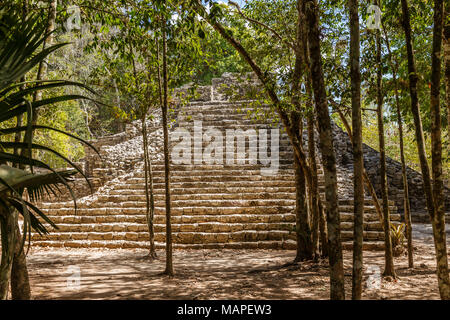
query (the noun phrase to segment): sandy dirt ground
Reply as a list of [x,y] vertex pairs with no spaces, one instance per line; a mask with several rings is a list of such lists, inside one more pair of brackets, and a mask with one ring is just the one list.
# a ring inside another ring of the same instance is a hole
[[[317,263],[307,262],[294,265],[286,265],[294,259],[295,251],[261,250],[175,250],[174,257],[175,278],[170,278],[160,274],[165,268],[164,251],[159,251],[157,260],[149,261],[144,258],[147,252],[141,249],[132,250],[31,248],[28,258],[33,299],[283,299],[329,299],[329,273],[326,259]],[[435,269],[434,249],[431,234],[431,225],[414,225],[415,269],[408,269],[406,256],[396,257],[395,262],[398,276],[397,280],[378,278],[377,272],[383,273],[384,252],[364,252],[366,268],[363,298],[368,299],[439,299]],[[351,297],[351,251],[344,251],[344,257],[347,297]]]

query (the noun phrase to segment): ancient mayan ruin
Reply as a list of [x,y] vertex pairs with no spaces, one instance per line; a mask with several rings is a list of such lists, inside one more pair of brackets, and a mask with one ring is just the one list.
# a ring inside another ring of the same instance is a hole
[[[279,141],[279,168],[275,175],[263,176],[261,172],[265,165],[246,160],[220,164],[207,164],[200,159],[201,164],[174,164],[172,156],[172,225],[175,248],[258,248],[295,249],[295,194],[292,150],[286,134],[280,130]],[[77,178],[76,188],[78,209],[75,214],[73,202],[66,196],[64,202],[50,201],[42,203],[41,208],[60,228],[45,236],[33,235],[33,244],[39,246],[127,248],[143,248],[148,246],[148,231],[145,218],[145,203],[142,153],[141,148],[140,121],[128,124],[124,132],[99,139],[93,142],[100,152],[102,160],[91,149],[87,149],[86,158],[80,163],[95,189],[92,195],[82,178]],[[224,88],[231,87],[236,80],[232,74],[224,74],[222,78],[213,79],[211,86],[196,87],[197,96],[188,103],[177,103],[172,114],[171,136],[180,127],[195,135],[193,123],[201,121],[204,135],[208,128],[212,127],[224,133],[231,129],[242,135],[249,129],[260,130],[281,129],[278,123],[269,118],[256,119],[248,115],[253,111],[251,101],[235,101],[225,94]],[[353,214],[352,159],[351,144],[346,133],[334,124],[334,138],[338,165],[339,203],[343,243],[344,248],[350,248],[353,231]],[[156,205],[155,220],[155,240],[158,248],[164,247],[165,232],[164,199],[164,174],[162,129],[159,116],[148,122],[149,130],[150,152],[152,159]],[[387,162],[391,216],[393,223],[402,222],[403,198],[401,164],[388,157]],[[364,248],[369,249],[382,249],[384,245],[382,228],[370,197],[366,194],[364,237]],[[420,174],[412,169],[408,169],[410,198],[414,221],[427,219]],[[379,156],[377,151],[364,144],[365,166],[374,186],[379,194]],[[324,199],[323,173],[319,167],[319,180],[321,195]],[[245,155],[249,155],[248,136],[236,136],[247,140]],[[187,93],[192,90],[187,86],[176,91]],[[259,106],[261,110],[269,111],[269,107]],[[177,141],[171,141],[172,148]],[[203,148],[208,144],[203,140]],[[227,153],[237,149],[227,149]],[[238,148],[237,142],[232,148]],[[161,111],[154,111],[156,116]],[[305,144],[308,138],[305,134]]]

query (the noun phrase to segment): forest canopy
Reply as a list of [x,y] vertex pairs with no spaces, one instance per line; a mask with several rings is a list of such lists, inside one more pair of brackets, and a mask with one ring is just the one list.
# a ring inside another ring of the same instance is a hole
[[[149,15],[146,11],[152,5],[144,1],[57,1],[54,37],[54,42],[69,42],[69,45],[51,55],[48,60],[48,79],[64,78],[82,82],[100,92],[105,105],[97,105],[89,101],[79,100],[44,109],[39,118],[38,123],[64,129],[85,139],[93,139],[123,131],[125,123],[136,119],[136,113],[132,111],[140,103],[136,81],[143,83],[147,66],[146,53],[154,44],[147,35],[151,33]],[[265,73],[275,74],[281,90],[290,90],[284,87],[292,76],[295,57],[289,47],[295,30],[295,13],[296,1],[274,0],[250,0],[237,4],[220,2],[212,7],[220,15],[224,15],[229,29],[262,67]],[[173,16],[169,22],[171,38],[167,45],[174,47],[170,50],[171,90],[186,83],[209,84],[212,78],[221,76],[225,72],[249,72],[250,68],[231,45],[197,14],[182,12],[183,6],[174,4]],[[382,2],[383,43],[382,47],[384,114],[387,136],[386,151],[388,156],[399,161],[399,138],[397,132],[394,90],[392,68],[397,68],[400,104],[405,128],[405,153],[407,164],[418,171],[419,165],[414,139],[413,120],[409,110],[408,71],[404,36],[401,27],[401,11],[397,0]],[[321,1],[321,26],[324,73],[329,96],[336,102],[331,108],[333,119],[342,127],[342,122],[335,109],[339,106],[347,117],[350,109],[349,58],[347,49],[349,41],[348,18],[345,1]],[[430,102],[429,95],[431,71],[429,67],[430,62],[432,23],[432,1],[411,1],[410,8],[419,81],[418,90],[427,150],[430,155]],[[366,24],[370,21],[369,2],[361,2],[361,44],[362,104],[364,127],[363,134],[365,143],[378,150],[377,139],[376,114],[372,111],[376,102],[374,88],[375,74],[375,43],[374,33]],[[57,150],[74,160],[80,160],[84,155],[83,148],[57,133],[38,133],[35,138],[42,143],[50,140]],[[29,1],[29,11],[41,13],[44,24],[48,17],[49,2]],[[448,130],[443,130],[444,158],[448,158]],[[442,108],[443,128],[448,126],[448,108]],[[442,77],[441,94],[445,102],[445,77]],[[19,11],[24,1],[12,1]],[[42,94],[49,97],[59,93],[49,90]],[[55,164],[63,165],[51,156],[47,159]],[[65,88],[66,93],[73,93],[77,89]],[[30,80],[36,76],[37,69],[29,75]],[[390,54],[385,46],[387,40],[390,44]],[[448,178],[448,163],[444,169]],[[184,19],[188,19],[189,25],[185,24]],[[259,24],[252,21],[264,22]]]

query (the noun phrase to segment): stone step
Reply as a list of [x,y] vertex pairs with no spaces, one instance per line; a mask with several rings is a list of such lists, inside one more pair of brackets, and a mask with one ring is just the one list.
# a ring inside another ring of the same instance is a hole
[[[220,200],[197,200],[171,200],[173,214],[194,212],[200,214],[203,212],[209,214],[215,210],[224,214],[240,213],[251,212],[256,213],[266,210],[272,212],[277,209],[286,212],[295,208],[295,199],[266,199],[250,200],[246,199]],[[83,215],[95,212],[108,212],[108,214],[119,214],[121,211],[130,213],[134,212],[137,213],[146,207],[146,201],[128,201],[116,200],[119,202],[109,201],[96,201],[92,203],[77,203],[77,214]],[[59,215],[74,211],[73,203],[42,203],[41,210],[45,212],[49,212],[49,210],[57,210]],[[165,211],[165,201],[155,201],[155,214],[163,214]],[[340,206],[339,212],[353,214],[352,208],[348,206]],[[375,208],[372,205],[365,208],[365,213],[377,216]],[[391,213],[391,219],[395,219],[396,215]],[[393,206],[390,211],[396,212]]]
[[[208,175],[204,176],[196,175],[175,176],[171,176],[170,180],[172,184],[179,183],[202,182],[202,183],[213,182],[241,182],[250,183],[254,181],[266,181],[270,182],[293,181],[292,176],[290,175],[276,175],[276,177],[271,176],[253,175],[242,174],[238,176],[234,175],[218,176],[212,176]],[[144,177],[135,177],[127,179],[126,184],[135,184],[144,183]],[[152,181],[156,184],[161,183],[165,181],[165,176],[154,176]]]
[[[294,206],[262,206],[260,207],[200,207],[196,208],[190,207],[173,207],[170,213],[174,216],[187,214],[188,215],[216,215],[220,214],[224,215],[243,214],[256,214],[254,215],[265,214],[290,213],[294,211]],[[131,207],[132,203],[112,208],[107,208],[103,207],[95,208],[88,207],[88,208],[77,208],[77,214],[81,216],[83,215],[90,216],[128,214],[132,215],[141,213],[145,206],[141,207]],[[42,211],[47,214],[51,209],[51,214],[61,216],[69,214],[75,214],[73,208],[66,208],[59,206],[54,206],[51,208],[43,208]],[[155,207],[155,215],[161,215],[165,214],[165,207]]]
[[[271,199],[275,193],[271,192],[251,193],[243,193],[215,193],[193,194],[172,194],[170,198],[174,201],[189,200],[195,199],[202,200],[250,200]],[[116,202],[127,201],[146,201],[146,197],[144,193],[135,191],[128,193],[120,193],[113,189],[114,192],[110,192],[109,195],[99,196],[102,201]],[[277,198],[284,199],[295,200],[295,194],[291,192],[287,193],[282,191],[277,193],[276,192]],[[165,199],[164,193],[154,193],[154,199],[157,201],[161,201]]]
[[[258,231],[266,231],[277,230],[294,231],[294,223],[284,222],[273,223],[267,222],[235,223],[209,222],[201,222],[192,224],[183,222],[181,223],[172,223],[172,232],[204,232],[208,233],[233,232],[249,230]],[[95,232],[148,232],[147,225],[142,223],[94,223],[86,224],[59,224],[57,229],[52,231],[51,234],[82,232],[88,233]],[[165,232],[165,224],[157,223],[154,226],[154,231],[157,233]]]
[[[380,251],[384,250],[384,241],[365,241],[367,242],[363,242],[363,250],[372,251]],[[342,243],[342,247],[344,250],[348,250],[352,251],[353,249],[353,241],[343,241]]]
[[[209,200],[191,199],[189,200],[172,200],[171,203],[173,207],[190,207],[198,209],[205,208],[215,208],[220,207],[229,208],[227,207],[241,208],[246,207],[250,208],[257,207],[277,207],[292,206],[295,202],[291,199],[258,199],[260,200],[237,199],[229,200],[225,199]],[[127,201],[111,202],[100,200],[102,207],[110,203],[113,206],[125,208],[134,207],[146,207],[146,201]],[[165,201],[155,201],[155,208],[165,208]],[[95,208],[96,206],[91,205],[90,208]]]
[[[266,129],[269,136],[271,136],[271,129],[278,129],[278,133],[280,138],[285,139],[284,141],[288,141],[287,135],[283,134],[282,129],[263,122],[256,122],[249,120],[244,119],[238,123],[234,122],[234,123],[219,118],[215,120],[201,120],[201,118],[191,120],[187,121],[183,120],[177,122],[177,128],[182,128],[194,133],[194,120],[201,121],[201,124],[203,133],[209,129],[209,128],[213,128],[225,131],[226,130],[232,130],[241,129],[244,133],[238,131],[236,135],[245,135],[245,132],[250,129],[257,131],[261,129]],[[225,135],[226,131],[221,134]]]
[[[240,164],[234,163],[228,166],[224,160],[224,164],[207,164],[203,163],[200,165],[194,164],[192,160],[192,164],[178,164],[170,163],[170,170],[173,175],[182,175],[192,171],[195,174],[202,172],[213,173],[218,173],[222,172],[224,175],[228,175],[228,172],[259,172],[260,174],[260,169],[266,167],[260,164],[253,165],[249,164]],[[286,164],[279,163],[279,173],[287,173],[292,172],[293,168],[292,163],[284,163]],[[156,163],[152,163],[152,171],[156,173],[161,173],[165,172],[164,164]],[[144,170],[141,166],[139,169],[135,170],[135,174],[138,174]],[[318,173],[323,174],[323,170],[319,170]]]
[[[190,216],[174,217],[171,219],[173,232],[232,232],[248,230],[260,231],[265,230],[278,230],[295,231],[295,215],[288,216],[265,216],[259,217],[249,216],[245,217],[241,216],[198,217],[194,216]],[[51,234],[55,234],[77,232],[148,232],[145,215],[137,216],[114,216],[80,217],[76,216],[50,217],[57,225],[58,229],[53,231],[50,226]],[[381,224],[374,218],[365,220],[364,227],[365,231],[382,233]],[[154,228],[155,232],[165,232],[165,217],[161,216],[155,216],[154,223]],[[347,232],[346,237],[352,237],[353,231],[353,222],[341,221],[341,228],[342,232]],[[392,224],[399,224],[399,221],[393,221]]]
[[[188,222],[183,219],[177,219],[177,221],[172,221],[172,232],[234,232],[247,230],[262,231],[278,230],[295,231],[295,222],[291,220],[290,222],[286,221],[273,222],[267,221],[257,221],[251,220],[245,223],[239,222],[209,221],[201,221],[194,223]],[[145,216],[141,222],[105,222],[99,223],[96,221],[93,223],[60,223],[57,225],[58,229],[53,229],[50,233],[84,232],[148,232]],[[367,221],[364,225],[364,230],[380,232],[381,228],[381,223],[374,221]],[[154,230],[156,233],[161,232],[165,232],[165,219],[158,219],[154,224]],[[341,230],[353,232],[353,222],[341,222]]]
[[257,119],[255,114],[239,113],[233,110],[231,112],[225,113],[220,110],[208,110],[208,111],[195,114],[187,114],[179,113],[177,119],[177,123],[185,122],[189,123],[193,123],[195,121],[204,121],[202,122],[213,121],[222,122],[227,125],[242,124],[251,124],[256,123],[276,127],[281,125],[278,123],[270,123],[265,119],[261,118]]
[[[379,220],[378,215],[374,212],[369,211],[365,211],[364,216],[364,222],[379,222]],[[353,213],[351,212],[340,212],[341,222],[352,222],[354,217]],[[391,221],[399,222],[403,219],[402,218],[400,214],[395,213],[390,215]]]
[[[260,221],[264,215],[261,211],[265,208],[271,213],[265,217],[276,217],[279,215],[284,217],[286,213],[290,215],[295,207],[294,201],[288,206],[278,207],[274,206],[270,207],[266,206],[240,207],[172,207],[173,219],[180,217],[186,219],[190,217],[189,212],[193,213],[191,217],[197,217],[197,221],[201,221],[202,217],[201,212],[211,213],[211,214],[202,215],[213,221],[215,216],[221,221],[225,222],[228,218],[234,215],[233,211],[238,211],[237,216],[247,208],[252,212],[261,212],[254,216],[255,220]],[[124,217],[124,214],[129,214],[133,216],[142,215],[146,212],[146,207],[145,203],[140,203],[143,205],[130,207],[131,203],[122,206],[100,207],[90,206],[82,207],[78,206],[76,212],[73,207],[51,203],[41,207],[42,211],[49,216],[54,217],[74,216],[80,219],[87,219],[92,216]],[[378,221],[378,216],[375,210],[366,207],[364,217],[365,221]],[[353,221],[353,213],[340,209],[341,221]],[[165,205],[155,206],[155,219],[165,216]],[[402,215],[393,212],[390,216],[392,221],[401,221]],[[220,213],[214,216],[211,212],[215,209]],[[275,207],[279,209],[280,213],[274,211]],[[223,212],[228,213],[222,216]],[[246,217],[245,212],[242,217]],[[179,215],[180,212],[185,214]]]
[[[174,243],[194,244],[215,243],[237,242],[246,241],[269,241],[273,240],[277,241],[288,240],[295,240],[295,234],[293,231],[279,230],[262,231],[250,230],[230,232],[172,232]],[[36,234],[32,234],[32,241],[39,240],[118,240],[141,241],[147,241],[149,236],[147,232],[69,232],[65,233],[53,233],[43,236]],[[159,232],[155,234],[155,241],[161,242],[165,242],[165,233]]]
[[[377,215],[377,212],[375,206],[372,205],[374,204],[368,204],[370,205],[365,205],[364,210],[365,213],[369,213]],[[345,205],[339,205],[339,211],[342,212],[347,212],[353,214],[354,210],[353,206]],[[396,206],[389,206],[390,212],[396,212]]]
[[[266,198],[266,195],[272,195],[280,193],[285,194],[294,194],[295,190],[295,186],[287,187],[254,187],[250,189],[246,187],[233,187],[219,188],[215,187],[207,188],[171,188],[171,193],[174,198],[172,199],[177,200],[177,196],[184,196],[195,195],[202,197],[206,194],[222,194],[227,192],[227,194],[232,196],[237,195],[242,195],[251,196],[257,198]],[[139,193],[143,194],[144,186],[143,184],[141,189],[122,188],[122,186],[118,186],[109,192],[110,195],[122,195]],[[154,195],[164,194],[165,190],[160,188],[161,189],[155,189]],[[258,196],[262,193],[262,197]]]
[[[230,176],[241,175],[244,171],[246,175],[250,176],[257,175],[261,175],[261,168],[265,168],[263,166],[256,168],[248,169],[244,169],[245,171],[241,169],[234,169],[233,166],[219,170],[209,170],[205,169],[201,166],[193,166],[191,171],[190,169],[182,170],[171,170],[171,177],[192,176],[221,176],[226,177]],[[277,176],[289,175],[292,180],[293,176],[293,169],[280,168],[278,171]],[[165,171],[163,170],[154,170],[153,166],[152,170],[153,176],[163,176]],[[144,171],[139,170],[132,176],[137,177],[144,177]],[[323,179],[323,173],[321,169],[318,172],[319,179]]]
[[[78,214],[84,209],[80,209],[75,216],[73,209],[64,208],[57,211],[53,210],[50,211],[46,210],[49,214],[49,218],[57,224],[62,223],[66,224],[71,223],[113,223],[118,222],[129,223],[146,223],[145,211],[145,207],[131,214],[124,214],[122,210],[113,208],[103,208],[99,210],[92,209],[82,215]],[[250,214],[205,215],[173,215],[171,221],[174,223],[191,223],[210,222],[233,223],[268,222],[266,223],[279,222],[295,222],[295,215],[292,213],[274,213],[272,214],[260,214],[256,215]],[[366,213],[364,216],[364,223],[379,223],[378,216],[374,214]],[[352,223],[354,215],[350,213],[340,212],[341,223]],[[165,223],[165,215],[160,214],[156,214],[154,218],[154,223]],[[401,222],[401,217],[398,213],[391,216],[391,221]]]
[[[202,232],[196,231],[188,232],[176,231],[172,232],[174,243],[195,244],[220,243],[248,241],[256,242],[259,241],[269,241],[273,240],[278,241],[295,240],[296,236],[294,230],[266,230],[253,230],[229,231],[222,232],[220,231]],[[117,240],[142,241],[148,241],[149,233],[145,231],[105,232],[94,232],[94,231],[51,233],[43,236],[33,233],[31,238],[33,242],[37,240]],[[363,234],[364,241],[382,241],[385,233],[377,231],[364,231]],[[341,237],[342,241],[347,241],[352,239],[353,235],[353,231],[341,230]],[[155,241],[161,242],[165,241],[165,232],[155,232]]]
[[183,122],[192,122],[198,120],[207,121],[211,121],[218,120],[218,118],[225,123],[233,124],[237,123],[250,122],[263,123],[269,125],[271,125],[267,123],[267,119],[257,119],[251,115],[234,112],[235,113],[217,113],[216,109],[216,113],[204,112],[203,113],[194,115],[190,114],[185,114],[182,112],[177,116],[178,123]]
[[[183,115],[185,113],[188,115],[201,117],[201,115],[205,116],[206,115],[211,115],[222,116],[226,117],[228,115],[239,115],[243,118],[247,117],[247,113],[254,113],[255,108],[251,107],[242,107],[242,105],[237,104],[233,105],[225,105],[217,106],[219,105],[190,106],[180,110],[179,115]],[[268,111],[270,109],[260,109]]]
[[[289,182],[285,183],[275,182],[277,183],[236,183],[230,182],[224,187],[216,188],[215,185],[220,184],[220,182],[207,184],[191,183],[173,184],[171,184],[171,194],[195,194],[196,190],[200,192],[197,194],[203,194],[217,191],[218,194],[230,189],[243,190],[239,193],[253,194],[257,193],[251,189],[259,190],[263,189],[266,192],[274,193],[281,192],[280,190],[289,190],[293,189],[295,193],[295,188],[294,184]],[[116,187],[113,191],[118,191],[122,194],[133,193],[144,194],[145,190],[145,184],[143,183],[130,185],[122,184]],[[154,190],[154,194],[165,194],[165,183],[153,183]],[[325,187],[319,185],[319,192],[322,197],[324,197]]]
[[[354,202],[354,200],[352,199],[339,199],[339,205],[346,205],[353,206]],[[366,196],[364,201],[364,205],[373,205],[373,202],[371,198]],[[392,200],[390,200],[389,203],[390,206],[394,206],[395,204],[396,203]],[[382,207],[382,204],[381,199],[378,199],[379,202]]]
[[[228,194],[224,193],[222,194],[211,194],[191,195],[187,194],[181,195],[175,195],[171,196],[171,200],[177,203],[181,203],[181,201],[193,201],[197,200],[204,201],[249,201],[268,200],[273,199],[273,194],[269,193],[264,193],[259,197],[255,194]],[[106,195],[98,197],[98,201],[112,203],[116,203],[133,201],[144,202],[146,201],[146,197],[143,193],[135,194],[123,195]],[[295,194],[287,193],[278,193],[277,196],[281,199],[295,201]],[[154,199],[156,204],[160,203],[166,199],[163,193],[158,194],[154,194]]]
[[[214,120],[212,121],[200,121],[202,137],[200,135],[200,125],[197,129],[194,122],[178,122],[174,131],[171,131],[169,135],[171,143],[176,142],[181,142],[180,133],[179,129],[183,129],[183,132],[189,132],[191,138],[191,142],[196,141],[200,141],[200,138],[203,142],[207,142],[206,134],[213,133],[215,136],[215,132],[209,132],[211,129],[218,130],[222,136],[225,143],[225,136],[231,137],[232,136],[236,139],[244,139],[248,142],[249,140],[258,142],[261,133],[268,142],[267,147],[271,146],[272,139],[274,138],[278,141],[280,146],[290,147],[291,145],[289,136],[282,129],[273,127],[262,123],[251,123],[227,124],[222,121],[224,120]],[[305,141],[308,136],[304,133]]]
[[[171,171],[175,173],[181,171],[179,172],[194,171],[217,171],[219,172],[232,170],[235,171],[256,171],[263,167],[261,164],[254,165],[252,164],[240,164],[234,163],[231,165],[227,165],[226,163],[220,164],[204,164],[198,165],[193,163],[191,164],[175,164],[171,163],[170,166]],[[165,172],[165,167],[163,162],[158,161],[152,163],[152,167],[153,171],[158,172],[156,171]],[[284,167],[280,167],[280,171],[285,171],[289,172],[294,167],[291,165],[284,165]]]
[[[228,215],[208,215],[204,216],[200,215],[189,215],[171,216],[171,222],[175,224],[180,224],[185,223],[190,224],[211,222],[226,223],[277,223],[284,222],[295,223],[295,215],[287,213],[289,214],[271,214],[267,215],[263,214],[257,215],[242,214]],[[146,222],[145,210],[144,210],[138,214],[128,215],[121,214],[113,215],[92,215],[86,216],[74,215],[73,212],[66,215],[49,215],[49,218],[56,224],[81,224],[85,223],[89,224],[100,223],[98,224],[109,223],[130,223],[145,224]],[[165,215],[154,215],[154,224],[165,224]]]
[[[177,188],[203,188],[207,189],[217,187],[224,189],[228,187],[246,187],[250,188],[257,187],[290,187],[294,186],[294,181],[264,180],[259,181],[218,181],[200,182],[202,181],[194,182],[172,182],[170,187]],[[136,181],[136,183],[132,183],[122,184],[119,188],[128,189],[144,189],[144,183],[140,183]],[[165,184],[163,182],[154,183],[154,188],[157,189],[164,188]]]
[[[281,241],[295,240],[296,236],[294,231],[284,230],[244,230],[233,232],[173,232],[172,235],[174,243],[189,244],[199,244],[222,243],[238,242]],[[77,232],[53,233],[43,236],[34,233],[32,236],[33,245],[40,241],[65,241],[69,240],[100,241],[115,241],[119,240],[126,241],[139,241],[147,243],[149,235],[147,231],[137,232],[130,232]],[[364,241],[382,241],[384,238],[384,233],[377,231],[363,231]],[[352,240],[353,232],[344,230],[340,232],[342,241],[347,241]],[[165,242],[165,232],[155,232],[155,242]]]
[[[41,241],[33,241],[33,245],[37,246],[50,247],[82,248],[121,248],[125,249],[132,248],[148,248],[148,243],[144,241],[112,240],[105,241],[99,240],[65,240],[61,241],[43,240]],[[289,240],[287,241],[266,241],[252,242],[248,241],[244,242],[217,243],[199,244],[184,244],[174,243],[172,248],[179,249],[282,249],[295,250],[297,244],[293,241]],[[155,247],[158,249],[165,249],[165,242],[155,242]]]

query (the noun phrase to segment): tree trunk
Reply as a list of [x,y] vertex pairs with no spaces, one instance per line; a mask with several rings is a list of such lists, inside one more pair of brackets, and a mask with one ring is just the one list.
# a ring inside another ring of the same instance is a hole
[[[296,195],[296,206],[295,210],[296,216],[296,226],[297,248],[296,256],[293,262],[298,262],[313,259],[313,249],[308,208],[306,198],[306,176],[304,172],[303,167],[299,158],[295,153],[294,156],[294,167],[295,173]],[[291,122],[293,126],[293,131],[297,133],[297,137],[299,140],[300,145],[302,145],[302,130],[303,132],[302,118],[298,112],[294,111],[291,116]]]
[[[404,201],[404,211],[406,226],[407,249],[408,251],[408,264],[409,268],[414,268],[413,248],[412,239],[412,226],[410,204],[409,195],[409,191],[406,162],[404,152],[404,145],[403,130],[402,117],[400,107],[399,96],[398,98],[397,88],[395,89],[396,103],[396,108],[398,125],[400,144],[400,155],[402,166],[402,173]],[[393,81],[396,82],[397,87],[396,72],[393,72]]]
[[168,85],[167,62],[167,45],[166,32],[167,22],[165,17],[162,18],[162,40],[163,44],[162,49],[162,56],[163,60],[162,65],[162,80],[163,94],[162,113],[164,137],[164,154],[165,176],[165,197],[166,219],[166,268],[164,273],[170,276],[174,276],[173,264],[171,218],[171,202],[170,179],[170,163],[169,144],[168,121]]
[[[433,233],[436,255],[438,283],[441,299],[450,299],[450,282],[448,274],[448,264],[446,248],[445,225],[443,222],[443,217],[439,217],[436,213],[431,184],[430,170],[427,161],[424,139],[419,106],[417,87],[418,77],[415,64],[415,60],[413,50],[412,37],[409,8],[407,0],[402,0],[403,26],[405,34],[408,62],[409,82],[411,101],[411,106],[415,127],[415,133],[418,149],[423,181],[423,186],[426,199],[427,209],[430,216],[433,229]],[[435,44],[433,40],[433,50]],[[436,10],[440,6],[436,6]]]
[[[46,49],[51,43],[53,38],[52,33],[55,28],[56,15],[57,7],[57,0],[49,0],[49,8],[47,24],[45,39],[42,45],[42,50]],[[39,63],[36,78],[36,82],[44,79],[46,75],[47,71],[47,63],[44,59]],[[33,103],[42,99],[42,91],[39,90],[34,92],[33,99]],[[32,117],[32,125],[36,125],[38,118],[38,109],[33,110]],[[31,134],[31,141],[33,138],[33,130],[29,131],[31,132],[26,131],[24,135],[24,141],[28,141]],[[25,156],[32,156],[28,154],[28,149],[24,148],[26,149],[22,149],[21,154]]]
[[313,251],[311,235],[310,223],[309,219],[307,203],[306,198],[306,183],[304,174],[298,158],[294,155],[295,172],[296,190],[296,225],[297,247],[297,253],[294,262],[298,262],[313,259]]
[[407,251],[408,249],[408,265],[410,269],[414,267],[412,236],[412,228],[411,215],[408,186],[407,167],[404,152],[403,124],[402,120],[402,116],[400,106],[399,93],[397,77],[398,65],[397,61],[393,62],[393,58],[388,37],[386,30],[383,25],[384,34],[385,32],[386,43],[391,64],[394,86],[394,92],[396,104],[396,110],[398,126],[400,145],[400,155],[402,167],[402,176],[404,200],[404,213],[406,225]]
[[446,95],[447,117],[447,168],[447,186],[450,187],[450,16],[450,5],[448,1],[447,3],[446,13],[447,17],[445,18],[448,23],[444,27],[444,55],[445,73]]
[[353,257],[352,292],[352,299],[357,300],[361,300],[362,289],[363,267],[363,234],[364,212],[364,187],[363,176],[364,166],[362,146],[362,131],[361,108],[361,85],[360,62],[360,32],[359,27],[358,4],[358,0],[349,0],[349,6],[350,28],[350,56],[352,103],[353,152],[354,162],[354,173],[353,177],[354,183],[354,224]]
[[298,2],[297,6],[299,23],[299,30],[300,34],[297,41],[302,42],[303,56],[304,63],[307,67],[305,70],[306,100],[306,111],[308,138],[308,163],[311,173],[310,183],[308,185],[309,210],[312,223],[312,251],[314,260],[320,257],[319,245],[320,225],[320,214],[324,214],[319,209],[320,196],[318,186],[318,180],[315,137],[315,116],[313,106],[313,101],[312,82],[310,69],[309,50],[307,35],[307,28],[305,18],[303,0]]
[[28,273],[26,260],[25,249],[21,246],[22,242],[22,238],[20,229],[17,223],[15,229],[16,238],[14,257],[11,273],[11,296],[13,300],[31,300],[31,292]]
[[[22,12],[22,16],[24,20],[28,14],[28,0],[24,0],[26,1],[23,1]],[[18,128],[22,126],[23,116],[23,114],[19,114],[21,115],[16,116],[16,128]],[[22,135],[21,132],[16,132],[14,138],[14,142],[17,143],[21,142]],[[14,150],[14,154],[17,155],[19,154],[20,148],[15,147]],[[22,83],[26,81],[26,79],[25,74],[20,80]],[[24,84],[20,87],[20,90],[25,90],[26,88],[26,84]],[[15,166],[20,169],[20,167],[19,163]]]
[[148,150],[148,141],[146,119],[146,112],[144,112],[142,122],[142,128],[144,159],[144,171],[145,183],[146,205],[146,217],[149,234],[149,241],[150,245],[149,250],[149,258],[154,259],[157,257],[155,248],[154,239],[154,210],[155,206],[154,201],[153,176],[152,171],[152,166],[150,156]]
[[[317,168],[315,146],[314,119],[314,114],[312,110],[309,110],[307,126],[308,126],[308,148],[309,164],[311,169],[312,175],[312,180],[311,189],[309,193],[309,197],[310,209],[312,220],[312,243],[314,258],[316,259],[320,256],[319,249],[320,211],[319,213],[319,196],[318,183]],[[308,102],[310,104],[312,104],[311,95],[309,95]],[[309,84],[310,91],[312,91]]]
[[[48,20],[46,32],[46,38],[43,44],[43,49],[44,49],[51,44],[53,37],[52,32],[54,31],[57,11],[57,0],[49,0],[49,5]],[[42,80],[45,78],[47,71],[47,62],[44,60],[39,63],[36,80]],[[36,91],[33,98],[33,101],[38,101],[42,99],[42,91]],[[38,109],[33,112],[32,124],[35,125],[37,124],[38,116]]]
[[445,222],[445,202],[443,190],[444,188],[443,178],[442,157],[441,117],[440,98],[441,70],[441,61],[443,30],[444,6],[443,0],[434,0],[434,23],[432,53],[431,84],[430,104],[432,123],[431,133],[432,155],[433,196],[435,207],[435,211],[432,217],[433,227],[433,231],[435,235],[435,239],[439,239],[441,241],[435,241],[435,247],[438,267],[437,269],[440,286],[439,286],[441,298],[448,300],[450,299],[450,284],[446,241]]
[[[372,200],[373,203],[376,209],[379,219],[380,222],[384,230],[384,223],[382,209],[377,197],[376,192],[364,167],[363,170],[363,177],[365,185],[371,196]],[[347,120],[343,114],[338,108],[337,112],[340,118],[341,119],[346,130],[350,140],[353,146],[353,136],[351,128]]]
[[[13,263],[11,273],[11,287],[12,299],[17,300],[27,300],[31,299],[31,293],[25,253],[21,249],[21,237],[19,225],[18,226],[18,219],[15,226],[17,242],[14,249],[15,250],[13,259]],[[28,13],[28,1],[24,1],[23,8],[23,15],[25,18]],[[17,119],[16,126],[18,127],[22,125],[22,115],[15,118]],[[21,133],[16,133],[14,139],[15,142],[19,142],[21,138]],[[26,148],[21,150],[22,155],[27,154]],[[45,49],[45,42],[51,41],[48,36],[43,45]],[[19,149],[15,149],[13,154],[19,154]],[[21,90],[25,89],[27,85],[22,85]],[[25,166],[18,164],[17,167],[22,168]],[[25,76],[20,81],[26,81]],[[28,137],[24,137],[24,141],[27,141]],[[33,111],[33,120],[36,113]],[[55,5],[55,16],[56,14],[56,3]],[[31,135],[34,133],[30,130]]]
[[447,168],[447,186],[450,187],[450,5],[447,1],[446,11],[446,15],[445,20],[447,24],[444,27],[444,54],[445,76],[446,97],[447,115]]
[[333,137],[323,73],[321,56],[319,22],[319,10],[317,0],[305,0],[306,18],[308,29],[308,40],[310,52],[311,69],[312,83],[313,87],[319,127],[320,145],[324,170],[328,236],[330,272],[330,295],[331,299],[345,299],[345,294],[342,247],[340,232],[340,217],[338,207],[337,182],[336,162],[333,144]]
[[[297,253],[294,262],[296,262],[313,259],[313,249],[310,224],[310,220],[306,198],[306,177],[307,165],[306,158],[302,159],[296,154],[294,154],[295,179],[296,183],[296,223]],[[303,29],[304,22],[302,8],[302,1],[298,1],[297,6],[298,18],[297,16],[296,41],[294,46],[295,52],[295,63],[291,86],[292,90],[291,102],[294,110],[290,113],[289,122],[291,126],[290,130],[295,137],[298,149],[303,149],[303,112],[300,99],[301,95],[301,83],[303,75],[305,61],[304,52],[304,34]],[[311,192],[311,176],[309,176],[308,183],[309,195]]]
[[0,222],[1,234],[2,254],[0,268],[0,300],[6,300],[8,297],[9,286],[11,275],[11,271],[13,263],[15,249],[16,237],[16,232],[15,232],[18,221],[18,215],[16,210],[11,209],[7,209],[2,207],[0,210]]
[[319,229],[320,233],[321,251],[321,257],[324,258],[330,257],[329,256],[328,234],[328,233],[326,221],[326,214],[322,204],[322,201],[320,201],[320,197],[318,197],[319,199],[318,203],[319,215]]
[[383,207],[383,212],[385,247],[385,267],[383,275],[386,276],[396,277],[394,267],[392,248],[392,244],[390,232],[390,215],[388,195],[387,177],[386,170],[385,139],[384,131],[383,108],[382,76],[381,53],[381,41],[380,30],[376,30],[376,53],[377,75],[376,85],[377,97],[377,114],[380,162],[380,183]]

